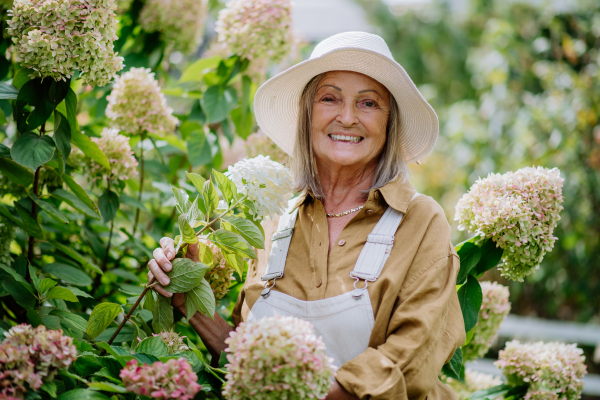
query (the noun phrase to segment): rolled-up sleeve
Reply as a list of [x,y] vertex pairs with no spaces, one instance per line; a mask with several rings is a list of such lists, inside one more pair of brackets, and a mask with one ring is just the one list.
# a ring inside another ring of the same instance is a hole
[[375,348],[369,348],[356,358],[345,364],[338,371],[336,379],[346,390],[362,399],[421,400],[434,393],[448,393],[448,397],[439,397],[446,399],[456,398],[452,392],[447,392],[439,386],[438,375],[442,367],[451,357],[457,347],[464,342],[464,326],[456,292],[455,281],[459,266],[458,256],[446,253],[431,260],[430,265],[421,265],[412,277],[406,281],[397,297],[388,327],[386,342]]

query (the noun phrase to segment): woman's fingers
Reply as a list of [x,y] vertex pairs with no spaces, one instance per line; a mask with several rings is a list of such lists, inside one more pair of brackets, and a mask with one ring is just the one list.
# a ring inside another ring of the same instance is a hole
[[[162,287],[158,285],[153,286],[153,288],[156,292],[165,297],[171,297],[173,294],[167,291]],[[153,272],[148,272],[148,281],[150,282],[154,276],[152,273]]]
[[163,285],[167,285],[171,282],[169,278],[157,263],[154,259],[148,263],[148,267],[151,273],[155,276],[159,283]]
[[171,271],[172,267],[172,265],[167,258],[167,257],[163,248],[156,248],[153,252],[153,256],[155,260],[162,269],[167,272]]
[[164,253],[168,260],[172,260],[175,256],[176,255],[174,247],[174,243],[173,239],[167,237],[163,237],[159,242]]
[[196,244],[188,244],[187,248],[186,257],[186,258],[190,259],[195,262],[199,262],[199,247],[198,243],[194,243]]

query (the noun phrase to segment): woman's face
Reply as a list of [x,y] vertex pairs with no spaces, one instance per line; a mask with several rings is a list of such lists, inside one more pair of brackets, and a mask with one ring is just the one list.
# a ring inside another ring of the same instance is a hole
[[362,167],[377,162],[386,141],[386,130],[390,109],[390,93],[382,84],[367,76],[359,73],[346,71],[333,71],[325,74],[319,83],[312,110],[312,146],[318,164],[333,167]]

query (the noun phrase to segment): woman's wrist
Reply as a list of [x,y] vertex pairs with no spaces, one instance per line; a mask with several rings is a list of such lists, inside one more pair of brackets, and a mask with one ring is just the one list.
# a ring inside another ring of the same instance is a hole
[[358,400],[358,397],[350,393],[344,389],[342,385],[340,385],[338,381],[334,380],[331,386],[326,400]]

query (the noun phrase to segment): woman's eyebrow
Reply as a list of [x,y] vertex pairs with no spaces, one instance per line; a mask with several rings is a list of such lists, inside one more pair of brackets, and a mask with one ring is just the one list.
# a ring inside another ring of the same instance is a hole
[[360,94],[367,92],[374,92],[379,95],[379,96],[383,98],[379,92],[373,89],[365,89],[367,90],[362,90],[357,93]]
[[322,85],[319,89],[323,87],[328,86],[333,88],[341,92],[342,90],[342,89],[336,86],[327,84],[323,84],[325,85]]

